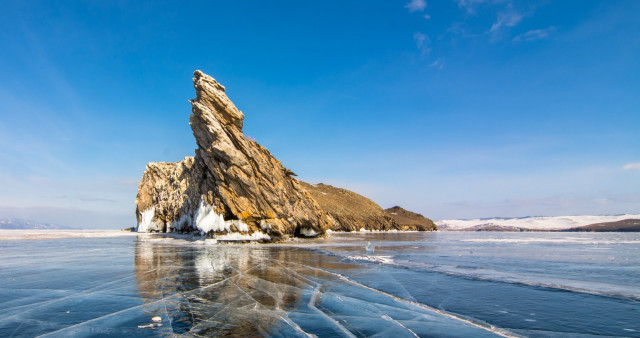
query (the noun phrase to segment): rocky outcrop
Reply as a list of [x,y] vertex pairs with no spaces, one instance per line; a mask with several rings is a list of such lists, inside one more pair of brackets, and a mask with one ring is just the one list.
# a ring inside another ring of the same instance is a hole
[[397,206],[383,210],[400,225],[400,230],[409,231],[407,230],[430,231],[437,231],[438,229],[437,225],[431,220],[423,216],[423,215],[406,210],[398,206]]
[[191,100],[192,110],[190,124],[198,146],[194,156],[175,163],[149,163],[141,181],[136,201],[139,232],[197,231],[219,237],[275,240],[294,235],[313,236],[324,233],[330,227],[330,220],[328,216],[287,169],[264,148],[254,141],[246,138],[242,131],[244,115],[226,96],[224,87],[211,77],[197,70],[193,80],[197,98]]
[[[391,217],[377,204],[370,199],[348,190],[324,184],[309,184],[304,182],[300,182],[305,189],[309,192],[327,214],[329,214],[331,221],[331,230],[336,231],[384,230],[406,230],[410,228],[399,224]],[[417,230],[414,226],[411,230]]]

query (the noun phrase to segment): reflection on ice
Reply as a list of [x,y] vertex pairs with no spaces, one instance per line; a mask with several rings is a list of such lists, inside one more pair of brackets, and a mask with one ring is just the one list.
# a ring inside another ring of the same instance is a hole
[[206,246],[185,246],[169,245],[165,242],[137,241],[136,246],[135,276],[139,294],[149,306],[150,315],[161,315],[174,334],[253,336],[278,334],[288,336],[336,336],[391,335],[410,336],[449,332],[459,335],[494,335],[495,333],[477,325],[412,302],[366,287],[330,270],[345,271],[359,269],[358,265],[342,263],[339,259],[321,255],[305,249],[283,246],[234,246],[228,245]]
[[[519,334],[533,336],[544,334],[560,336],[581,335],[632,336],[639,332],[637,298],[609,292],[616,285],[626,288],[626,294],[638,295],[638,252],[637,235],[572,234],[580,243],[556,243],[554,234],[398,233],[334,234],[328,239],[319,238],[279,245],[238,244],[213,244],[215,240],[180,239],[157,236],[11,241],[0,242],[0,324],[0,337],[25,336],[223,336],[437,336],[487,336]],[[567,287],[579,282],[584,291],[577,292]],[[537,239],[524,244],[515,240]]]

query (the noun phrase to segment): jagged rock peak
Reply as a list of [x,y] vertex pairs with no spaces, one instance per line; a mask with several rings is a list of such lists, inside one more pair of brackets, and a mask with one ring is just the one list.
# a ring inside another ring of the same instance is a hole
[[192,111],[189,120],[197,145],[196,156],[174,163],[149,164],[143,176],[136,201],[139,224],[138,231],[198,231],[214,235],[223,235],[236,232],[256,238],[278,239],[296,234],[311,236],[324,233],[329,227],[329,217],[294,177],[293,172],[287,169],[264,148],[254,141],[247,139],[242,132],[244,115],[226,95],[225,88],[214,79],[200,71],[195,71],[193,81],[197,97],[191,101]]
[[208,108],[215,114],[218,121],[223,124],[231,124],[242,130],[243,126],[244,114],[239,110],[235,106],[225,93],[226,89],[212,77],[198,70],[195,70],[193,81],[196,92],[196,100],[191,100],[192,104],[195,102]]

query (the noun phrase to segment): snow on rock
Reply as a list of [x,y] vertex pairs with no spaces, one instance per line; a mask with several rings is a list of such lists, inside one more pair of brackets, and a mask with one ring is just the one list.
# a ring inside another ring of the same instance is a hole
[[188,229],[192,227],[193,219],[193,217],[189,215],[185,214],[184,214],[177,220],[173,220],[175,221],[170,222],[168,231],[180,231],[184,229]]
[[153,220],[155,213],[155,207],[151,207],[151,208],[144,210],[140,215],[140,222],[138,225],[137,231],[140,232],[150,232],[152,228],[153,230],[155,227],[155,221]]
[[536,230],[565,229],[598,223],[611,222],[627,219],[640,218],[640,214],[625,214],[623,215],[611,215],[591,216],[587,215],[577,216],[554,216],[542,217],[538,216],[534,217],[510,218],[494,218],[472,219],[467,220],[461,219],[452,219],[436,221],[436,223],[441,230],[457,230],[480,225],[491,225],[522,228]]
[[204,200],[202,199],[195,216],[195,226],[202,232],[207,233],[211,231],[218,232],[229,232],[233,231],[231,227],[234,226],[236,231],[243,232],[248,232],[248,225],[239,220],[229,220],[225,221],[222,215],[215,212],[211,206],[206,204]]
[[313,230],[312,228],[305,227],[300,229],[300,234],[306,237],[314,237],[318,235],[319,233]]

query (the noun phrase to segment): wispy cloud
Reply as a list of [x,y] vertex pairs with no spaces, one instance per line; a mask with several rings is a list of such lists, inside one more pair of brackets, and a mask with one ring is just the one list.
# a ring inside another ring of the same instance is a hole
[[429,54],[431,50],[430,45],[430,40],[428,36],[427,35],[420,32],[416,32],[413,36],[414,41],[417,47],[423,55]]
[[411,0],[410,2],[405,5],[405,8],[409,9],[409,12],[423,11],[426,7],[427,4],[425,0]]
[[444,66],[444,58],[439,58],[437,59],[428,66],[433,67],[440,69],[442,69]]
[[637,163],[629,163],[623,166],[622,169],[623,170],[640,170],[640,162],[635,162]]
[[494,42],[500,40],[503,36],[506,29],[516,26],[523,18],[523,14],[517,11],[510,7],[507,11],[500,12],[496,20],[491,27],[487,32],[487,33],[491,35],[491,41]]
[[556,30],[556,26],[551,26],[545,29],[538,29],[530,30],[525,33],[519,35],[514,38],[513,41],[531,41],[536,40],[543,39],[547,38],[550,34]]
[[424,14],[423,17],[428,20],[431,19],[431,15],[427,14]]
[[86,202],[100,202],[117,203],[117,201],[112,199],[104,198],[100,197],[84,196],[80,196],[77,198],[81,201]]
[[457,3],[459,8],[464,10],[469,14],[475,14],[475,12],[477,5],[487,2],[489,0],[456,0],[456,4]]
[[450,34],[456,36],[460,36],[464,38],[471,38],[476,36],[476,34],[474,34],[468,31],[463,22],[453,22],[451,26],[445,31]]
[[87,196],[85,195],[79,196],[57,195],[53,196],[50,196],[46,198],[62,200],[66,199],[75,200],[76,200],[84,202],[100,202],[117,203],[117,201],[113,199],[100,197],[96,196]]

